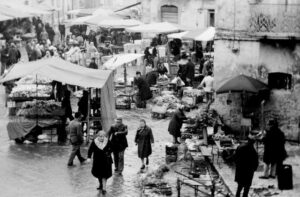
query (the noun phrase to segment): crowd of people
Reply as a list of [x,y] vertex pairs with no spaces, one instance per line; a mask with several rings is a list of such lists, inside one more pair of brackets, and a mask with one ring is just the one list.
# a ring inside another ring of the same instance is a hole
[[[69,167],[75,166],[73,162],[76,156],[81,164],[90,163],[93,156],[93,163],[91,172],[94,177],[98,179],[99,183],[99,187],[96,189],[101,190],[104,195],[106,194],[106,184],[107,180],[112,176],[112,164],[114,163],[115,169],[114,167],[115,174],[122,175],[124,168],[124,153],[128,145],[126,136],[128,133],[128,126],[123,123],[122,118],[117,118],[115,124],[111,126],[110,130],[107,133],[103,131],[98,131],[96,136],[92,142],[89,147],[87,156],[86,158],[81,155],[80,148],[83,143],[83,133],[82,126],[80,122],[82,116],[79,112],[75,112],[75,117],[69,124],[70,135],[70,139],[72,146],[72,151],[69,158],[68,163]],[[138,151],[138,156],[141,160],[141,170],[144,170],[149,164],[149,157],[152,153],[152,144],[154,143],[154,139],[153,134],[151,128],[147,125],[145,120],[141,118],[139,127],[137,129],[134,141],[137,147]]]

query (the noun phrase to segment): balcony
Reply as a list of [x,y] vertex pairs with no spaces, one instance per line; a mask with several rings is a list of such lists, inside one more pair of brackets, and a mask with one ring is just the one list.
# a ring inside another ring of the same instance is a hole
[[254,36],[259,36],[277,39],[286,39],[295,38],[300,39],[300,4],[265,4],[259,3],[250,5],[250,11],[249,30],[250,34]]

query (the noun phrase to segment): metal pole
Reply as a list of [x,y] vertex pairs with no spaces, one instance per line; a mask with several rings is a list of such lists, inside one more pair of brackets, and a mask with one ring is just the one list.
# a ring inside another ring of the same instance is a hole
[[91,88],[89,88],[88,91],[88,104],[87,108],[88,106],[88,111],[86,119],[87,119],[87,143],[89,142],[90,138],[90,132],[89,134],[90,130],[90,104],[91,92]]

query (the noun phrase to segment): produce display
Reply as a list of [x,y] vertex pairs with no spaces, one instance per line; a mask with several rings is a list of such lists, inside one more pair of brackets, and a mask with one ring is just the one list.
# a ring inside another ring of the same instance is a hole
[[49,84],[53,81],[49,79],[44,77],[38,76],[38,77],[30,75],[22,78],[17,82],[15,83],[18,84]]
[[169,78],[165,75],[159,75],[158,79],[157,80],[157,85],[168,85],[169,81]]
[[64,114],[63,113],[60,102],[56,102],[53,100],[44,101],[42,100],[34,100],[32,101],[27,101],[22,104],[22,106],[17,113],[17,116],[23,116],[27,118],[37,118],[35,117],[42,118],[52,118],[56,116],[60,116]]
[[52,86],[50,85],[40,85],[36,86],[35,84],[21,84],[14,87],[13,88],[9,96],[9,97],[13,98],[20,97],[24,98],[37,97],[50,97],[52,90]]
[[153,112],[161,113],[163,110],[165,114],[166,113],[170,115],[172,115],[181,104],[180,105],[180,101],[178,98],[171,94],[164,94],[164,95],[157,97],[153,99],[154,107],[153,105],[152,112]]
[[182,100],[183,104],[187,106],[192,107],[195,105],[196,105],[196,98],[203,95],[203,90],[193,89],[187,89],[183,91],[183,95]]
[[131,102],[130,97],[124,96],[122,97],[120,96],[116,98],[116,105],[123,105],[121,106],[125,105],[129,105]]

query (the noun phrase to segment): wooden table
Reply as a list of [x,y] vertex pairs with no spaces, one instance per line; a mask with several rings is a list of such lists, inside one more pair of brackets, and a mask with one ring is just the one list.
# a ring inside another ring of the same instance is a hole
[[[229,147],[225,147],[221,146],[221,145],[219,140],[215,140],[215,142],[216,146],[215,146],[217,149],[217,164],[219,164],[219,161],[220,155],[223,151],[228,150],[234,150],[232,151],[236,150],[239,145],[240,144],[234,144],[233,142],[233,145]],[[213,161],[214,163],[214,157],[213,150],[212,148]]]

